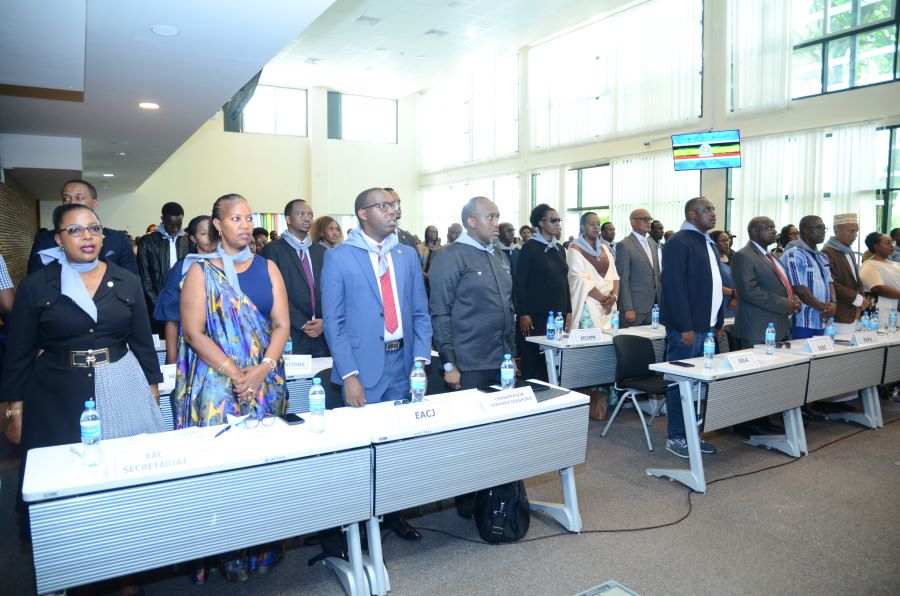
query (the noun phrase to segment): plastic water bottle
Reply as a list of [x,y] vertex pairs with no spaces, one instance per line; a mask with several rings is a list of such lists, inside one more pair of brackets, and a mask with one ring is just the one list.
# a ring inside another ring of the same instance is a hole
[[659,319],[660,313],[658,304],[654,304],[651,313],[651,329],[659,329]]
[[546,338],[549,340],[555,340],[555,321],[554,312],[550,311],[547,319],[546,332]]
[[709,369],[713,368],[713,364],[716,346],[716,343],[712,332],[709,332],[703,344],[704,366],[705,369]]
[[314,378],[309,393],[309,428],[312,433],[322,433],[325,429],[325,391],[321,384],[321,378]]
[[292,353],[292,339],[289,337],[285,345],[283,353],[285,355],[291,355]]
[[877,333],[879,326],[879,317],[877,311],[874,311],[870,318],[870,330]]
[[421,402],[425,395],[427,387],[427,376],[421,361],[416,361],[410,376],[410,386],[411,402]]
[[504,359],[500,367],[500,371],[501,385],[502,389],[512,389],[515,385],[515,367],[510,354],[505,354]]
[[889,315],[888,320],[888,334],[895,334],[897,331],[897,312],[896,308],[892,308]]
[[554,320],[555,338],[558,340],[562,340],[564,331],[564,318],[562,312],[558,312]]
[[594,325],[589,312],[587,306],[582,308],[581,316],[578,327],[580,329],[588,329],[594,327]]
[[80,427],[82,446],[82,453],[83,465],[88,466],[96,466],[100,464],[102,460],[102,454],[100,445],[102,433],[101,426],[101,419],[95,405],[95,401],[91,399],[85,402],[85,409],[80,418]]
[[862,331],[866,331],[870,330],[870,321],[868,311],[864,311],[859,321],[859,325]]
[[766,355],[774,355],[775,351],[776,330],[773,322],[770,322],[767,327],[765,331],[765,343],[766,347],[765,351]]
[[619,327],[619,314],[617,309],[613,307],[612,315],[610,320],[611,332],[611,336],[613,337],[617,336]]
[[835,339],[836,333],[834,322],[834,318],[830,317],[826,326],[825,331],[825,335],[830,338],[833,344]]

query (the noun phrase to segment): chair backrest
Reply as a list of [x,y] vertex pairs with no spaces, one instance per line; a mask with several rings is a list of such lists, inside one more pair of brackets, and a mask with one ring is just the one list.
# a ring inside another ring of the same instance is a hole
[[620,334],[613,338],[613,342],[616,355],[616,373],[615,377],[617,382],[627,379],[645,377],[652,374],[648,367],[657,361],[652,341],[648,338],[632,335]]
[[328,368],[317,373],[315,377],[321,379],[321,384],[325,392],[326,402],[326,409],[333,409],[345,406],[343,399],[341,386],[331,381],[332,368]]

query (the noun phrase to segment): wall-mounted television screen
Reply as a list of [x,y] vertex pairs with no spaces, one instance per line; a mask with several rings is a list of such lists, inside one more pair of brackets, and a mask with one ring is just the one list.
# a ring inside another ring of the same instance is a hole
[[741,167],[740,130],[723,130],[688,134],[672,135],[672,142],[674,161],[675,171]]

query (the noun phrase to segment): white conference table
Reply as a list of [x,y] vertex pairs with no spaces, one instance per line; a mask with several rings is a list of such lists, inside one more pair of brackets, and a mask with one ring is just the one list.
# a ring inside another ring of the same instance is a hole
[[680,482],[699,492],[705,492],[706,485],[699,443],[698,419],[704,431],[711,431],[776,413],[782,413],[785,431],[784,435],[753,436],[746,443],[776,449],[794,457],[800,457],[805,448],[805,438],[800,410],[806,396],[806,385],[809,374],[809,355],[780,352],[769,357],[759,350],[753,350],[760,365],[757,369],[734,371],[727,362],[728,354],[715,356],[713,369],[704,369],[704,357],[681,360],[694,366],[685,368],[666,362],[650,365],[651,369],[678,383],[682,408],[690,465],[690,469],[646,469],[649,475],[667,477]]
[[[575,388],[609,384],[615,382],[616,357],[612,338],[608,333],[604,332],[602,341],[569,345],[567,337],[561,340],[549,340],[544,336],[528,336],[525,341],[540,345],[544,353],[550,384],[568,388]],[[621,329],[617,332],[622,335],[635,335],[652,340],[658,361],[665,360],[665,345],[666,329],[660,325],[656,330],[648,326],[638,326]]]
[[[584,462],[586,457],[588,422],[588,396],[572,392],[519,409],[488,413],[480,404],[477,389],[428,396],[423,403],[395,406],[391,403],[368,405],[361,409],[342,408],[333,412],[342,418],[373,427],[373,494],[372,515],[368,522],[369,553],[375,573],[370,579],[374,594],[386,594],[391,587],[383,560],[378,519],[382,515],[530,477],[556,471],[560,472],[564,504],[530,501],[531,508],[549,514],[571,532],[580,532],[582,527],[575,484],[574,466]],[[409,422],[409,412],[438,410],[435,420],[419,424]]]
[[43,594],[171,564],[198,559],[334,527],[346,527],[350,561],[327,561],[351,595],[370,593],[363,565],[358,522],[371,518],[371,429],[342,420],[340,431],[312,434],[305,425],[289,426],[277,419],[272,426],[249,429],[235,427],[215,438],[223,426],[191,429],[102,441],[105,464],[92,469],[81,466],[80,444],[33,449],[28,454],[22,490],[30,515],[37,592]]

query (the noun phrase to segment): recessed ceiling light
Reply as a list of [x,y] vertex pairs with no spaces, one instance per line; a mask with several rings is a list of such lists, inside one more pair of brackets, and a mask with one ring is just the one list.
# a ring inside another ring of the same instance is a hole
[[432,28],[424,33],[425,36],[432,35],[441,38],[445,37],[449,33],[446,31]]
[[156,25],[151,27],[151,31],[155,34],[159,36],[166,37],[171,37],[179,35],[179,31],[176,27],[169,25]]
[[127,155],[127,153],[125,152],[119,151],[121,152],[117,152],[117,155],[123,157]]
[[422,54],[421,54],[417,56],[418,59],[423,60],[427,58],[426,55]]
[[384,54],[388,53],[388,51],[386,48],[382,47],[379,47],[374,50],[375,53]]
[[308,57],[305,61],[306,64],[313,65],[318,65],[321,60],[321,59],[313,57]]
[[358,24],[362,24],[374,27],[379,24],[382,20],[381,18],[368,16],[365,15],[361,15],[353,21]]
[[147,110],[157,110],[160,108],[159,104],[152,102],[141,102],[138,104],[140,108]]
[[102,176],[108,178],[114,177],[114,174],[112,173],[103,173]]

